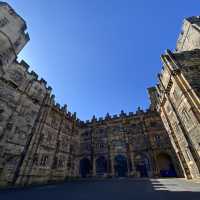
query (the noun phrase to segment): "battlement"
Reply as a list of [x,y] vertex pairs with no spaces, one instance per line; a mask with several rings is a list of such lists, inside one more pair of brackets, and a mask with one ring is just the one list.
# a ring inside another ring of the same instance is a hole
[[[55,96],[56,95],[52,94],[52,87],[48,85],[47,81],[43,78],[40,78],[36,72],[31,70],[31,67],[23,60],[19,62],[16,59],[13,64],[8,67],[5,68],[5,73],[3,77],[8,81],[12,81],[14,80],[10,80],[10,74],[9,76],[10,70],[10,68],[21,74],[20,76],[24,78],[21,79],[28,81],[24,81],[21,83],[26,82],[30,82],[37,84],[36,88],[38,88],[35,90],[39,90],[35,93],[39,92],[38,94],[40,94],[41,93],[38,91],[42,90],[44,94],[48,96],[49,100],[48,102],[52,108],[52,109],[58,113],[63,116],[63,115],[68,119],[72,121],[75,120],[75,121],[78,120],[77,123],[82,123],[80,119],[79,121],[75,113],[71,113],[71,112],[67,110],[67,106],[65,103],[62,107],[58,102],[55,101]],[[24,85],[22,84],[20,84],[15,86],[19,88],[20,90],[21,86],[23,89]],[[39,96],[35,96],[34,99],[40,98]],[[22,72],[23,70],[23,74]]]
[[136,112],[132,112],[126,113],[122,110],[120,113],[121,114],[110,115],[108,112],[105,117],[102,117],[96,118],[95,115],[93,116],[91,120],[87,120],[82,123],[82,125],[88,126],[87,125],[95,123],[99,124],[106,123],[112,121],[119,120],[128,119],[136,117],[140,117],[141,115],[145,115],[149,113],[150,112],[154,112],[149,109],[145,110],[140,109],[140,108],[139,106]]
[[197,22],[200,22],[200,16],[192,16],[185,19],[185,20],[189,21],[192,25],[193,24]]

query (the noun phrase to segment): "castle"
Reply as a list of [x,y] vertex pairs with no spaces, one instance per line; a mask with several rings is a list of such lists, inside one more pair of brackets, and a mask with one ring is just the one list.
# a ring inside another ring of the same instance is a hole
[[76,113],[70,113],[65,104],[62,108],[55,102],[51,87],[49,87],[44,79],[39,80],[37,74],[29,69],[28,65],[25,61],[17,62],[17,56],[29,40],[29,36],[26,32],[26,23],[6,2],[0,2],[0,186],[39,184],[65,180],[71,177],[97,177],[101,178],[112,177],[185,177],[189,179],[200,177],[200,87],[200,17],[192,17],[184,20],[183,29],[178,40],[175,52],[168,50],[162,57],[163,67],[161,72],[158,76],[158,85],[148,89],[151,102],[149,109],[144,111],[139,108],[136,112],[127,114],[122,111],[119,115],[110,116],[108,113],[105,118],[98,119],[94,116],[91,120],[84,122],[77,118]]

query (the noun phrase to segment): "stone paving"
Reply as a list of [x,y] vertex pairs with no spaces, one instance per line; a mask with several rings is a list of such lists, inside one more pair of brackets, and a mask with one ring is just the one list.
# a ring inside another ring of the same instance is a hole
[[151,182],[154,189],[155,190],[165,191],[176,192],[185,192],[183,191],[192,192],[200,192],[200,183],[194,182],[196,181],[191,181],[183,179],[150,179]]
[[32,187],[20,189],[9,189],[0,191],[0,200],[41,200],[39,199],[48,200],[89,200],[144,200],[157,200],[155,199],[162,200],[200,200],[200,183],[193,182],[182,179],[134,179],[122,178],[120,179],[98,180],[83,180],[68,182],[62,184],[42,186],[36,187]]

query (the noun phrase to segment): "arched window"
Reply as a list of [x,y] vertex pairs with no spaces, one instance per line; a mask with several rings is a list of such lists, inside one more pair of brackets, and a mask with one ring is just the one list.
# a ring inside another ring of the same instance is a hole
[[162,177],[175,177],[177,176],[176,173],[171,157],[166,153],[160,153],[157,157],[157,164],[159,168],[161,178]]
[[127,176],[128,171],[127,158],[125,156],[121,155],[118,155],[116,156],[114,162],[115,160],[115,166],[114,164],[115,172],[116,176],[120,177],[124,177]]
[[147,156],[143,154],[140,154],[136,155],[135,159],[135,163],[136,171],[139,173],[140,177],[148,177],[148,172],[150,169],[150,165],[149,160]]
[[86,177],[90,174],[91,164],[89,159],[88,158],[84,158],[80,160],[80,166],[79,171],[80,169],[80,175],[85,178]]
[[44,155],[46,154],[42,155],[42,157],[40,163],[41,166],[46,166],[47,164],[48,159],[48,155]]

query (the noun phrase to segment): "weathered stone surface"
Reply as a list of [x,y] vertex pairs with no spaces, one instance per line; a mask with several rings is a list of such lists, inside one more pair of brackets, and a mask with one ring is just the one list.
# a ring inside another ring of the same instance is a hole
[[181,33],[180,32],[179,38],[177,42],[177,45],[176,50],[179,52],[183,51],[187,51],[195,49],[199,49],[200,47],[200,16],[196,16],[194,17],[190,17],[184,20],[184,21]]
[[[83,122],[76,117],[76,113],[73,114],[67,111],[67,106],[62,107],[54,101],[55,96],[51,94],[51,89],[43,79],[39,80],[37,73],[28,71],[29,67],[24,61],[18,62],[16,56],[29,39],[28,34],[25,33],[26,25],[24,21],[8,4],[0,2],[0,185],[23,185],[65,180],[69,177],[87,177],[98,176],[102,177],[117,176],[149,177],[172,176],[199,177],[199,166],[198,161],[200,152],[199,97],[199,78],[200,54],[199,50],[183,51],[198,47],[198,35],[191,33],[187,44],[183,36],[179,39],[177,52],[172,54],[169,50],[162,58],[164,66],[159,76],[160,80],[157,88],[148,88],[151,102],[150,109],[144,111],[139,108],[136,112],[127,114],[121,111],[120,115],[111,116],[108,114],[98,120],[94,116],[91,121]],[[184,30],[190,26],[191,31],[199,27],[199,18],[190,18],[184,25]]]
[[200,67],[200,49],[188,51],[183,52],[173,53],[169,51],[164,55],[162,57],[163,64],[163,68],[164,68],[159,76],[159,83],[157,87],[157,108],[160,113],[166,128],[168,132],[172,135],[171,140],[174,145],[175,149],[177,149],[177,153],[185,171],[185,175],[189,178],[196,178],[200,176],[200,134],[200,106],[199,93]]

